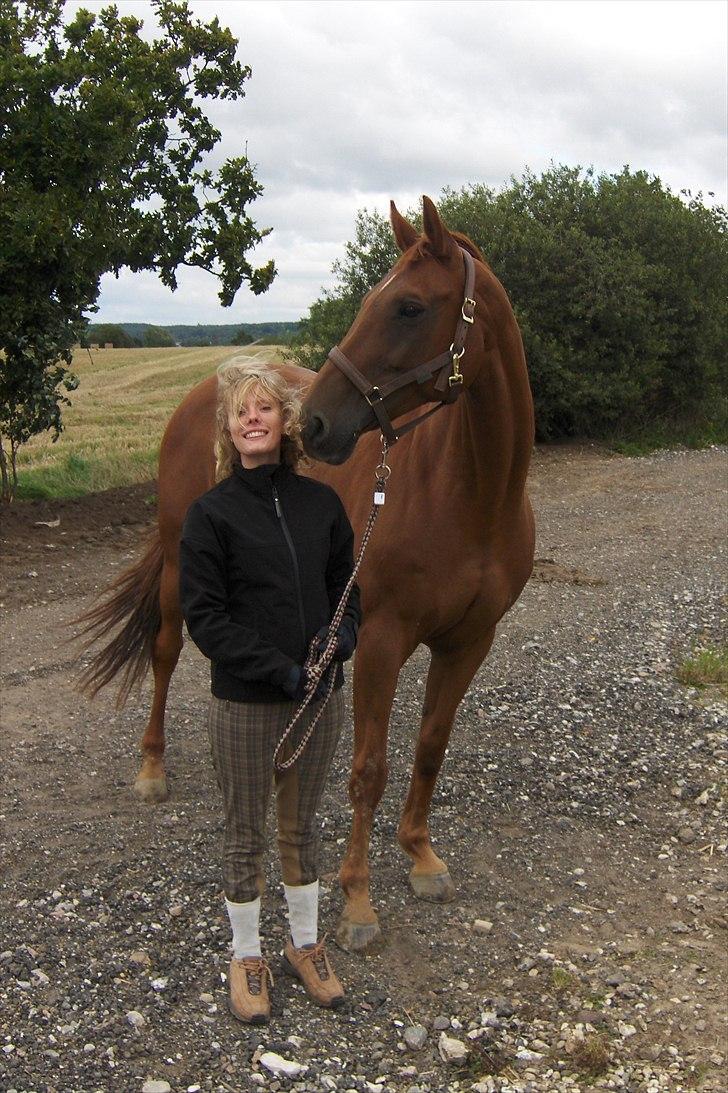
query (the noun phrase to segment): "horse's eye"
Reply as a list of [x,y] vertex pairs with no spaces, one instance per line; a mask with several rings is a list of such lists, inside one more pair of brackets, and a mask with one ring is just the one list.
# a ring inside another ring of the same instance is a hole
[[415,318],[422,313],[424,309],[421,305],[410,302],[401,304],[399,311],[400,316],[407,318]]

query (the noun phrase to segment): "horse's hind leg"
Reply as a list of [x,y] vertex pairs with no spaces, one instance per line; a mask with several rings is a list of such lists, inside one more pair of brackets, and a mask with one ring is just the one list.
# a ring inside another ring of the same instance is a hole
[[152,656],[154,684],[153,700],[148,723],[141,742],[142,764],[134,786],[135,791],[142,800],[156,803],[167,799],[168,791],[163,759],[165,743],[164,724],[165,710],[169,684],[182,648],[182,616],[179,602],[177,561],[171,562],[165,557],[161,578],[160,593],[161,624],[155,640]]
[[433,651],[428,676],[421,728],[416,750],[410,788],[400,821],[398,836],[400,844],[413,861],[410,877],[411,885],[417,897],[436,902],[446,902],[454,898],[455,890],[447,866],[432,849],[428,824],[431,800],[447,746],[457,708],[475,673],[487,654],[495,633],[493,629],[472,645],[456,651]]

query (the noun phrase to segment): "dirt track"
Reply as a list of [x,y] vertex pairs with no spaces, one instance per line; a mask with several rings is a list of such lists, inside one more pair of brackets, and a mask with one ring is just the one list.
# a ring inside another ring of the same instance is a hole
[[[227,936],[219,896],[219,810],[203,732],[207,665],[188,642],[173,684],[168,718],[170,802],[143,808],[130,795],[147,695],[117,713],[109,694],[90,706],[72,690],[77,668],[66,625],[130,560],[153,515],[153,486],[119,491],[78,502],[24,504],[3,515],[1,597],[3,602],[4,862],[0,964],[6,1035],[0,1062],[0,1090],[141,1090],[146,1078],[165,1079],[174,1090],[277,1088],[252,1054],[261,1043],[309,1065],[297,1088],[411,1090],[484,1089],[579,1090],[595,1081],[613,1089],[725,1089],[726,858],[726,706],[715,697],[699,698],[675,682],[675,666],[696,641],[719,639],[725,616],[726,450],[663,454],[630,461],[587,448],[538,451],[532,478],[540,563],[462,705],[433,806],[433,834],[458,886],[458,901],[444,908],[416,902],[406,886],[406,864],[393,843],[399,805],[404,796],[427,661],[421,649],[404,671],[392,719],[391,774],[373,842],[374,895],[385,932],[381,951],[365,958],[336,953],[352,1002],[345,1017],[312,1013],[295,988],[277,979],[271,1029],[247,1033],[227,1017],[219,973],[225,969]],[[350,747],[340,748],[323,814],[324,921],[333,925],[339,903],[334,877],[349,825],[345,786]],[[449,1034],[470,1047],[464,1069],[441,1061],[433,1019],[452,1017]],[[610,1059],[604,1078],[588,1077],[578,1044],[583,1036],[602,1039]],[[264,929],[280,949],[284,926],[272,861]],[[422,1052],[402,1048],[403,1029],[415,1022],[430,1030]],[[482,935],[472,928],[477,919],[493,923]],[[130,1025],[127,1013],[141,1012],[143,1025]]]

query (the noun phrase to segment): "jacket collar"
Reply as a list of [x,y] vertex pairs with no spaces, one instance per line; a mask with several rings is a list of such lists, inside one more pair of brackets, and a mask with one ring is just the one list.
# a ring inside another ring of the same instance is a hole
[[239,462],[233,465],[233,476],[255,493],[269,495],[272,483],[279,484],[284,481],[291,472],[290,468],[286,465],[281,463],[264,464],[251,469],[246,468]]

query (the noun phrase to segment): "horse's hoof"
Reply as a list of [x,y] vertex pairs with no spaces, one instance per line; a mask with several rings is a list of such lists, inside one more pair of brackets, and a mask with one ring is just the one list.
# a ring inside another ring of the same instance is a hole
[[148,778],[138,777],[134,784],[134,792],[143,801],[156,804],[167,800],[169,796],[166,778],[163,774],[160,778]]
[[352,922],[343,917],[339,923],[336,934],[337,943],[345,950],[351,952],[362,952],[367,950],[381,937],[381,931],[377,922],[364,924]]
[[436,903],[444,903],[452,901],[456,896],[456,890],[448,871],[433,874],[418,874],[410,872],[409,878],[412,889],[417,898]]

